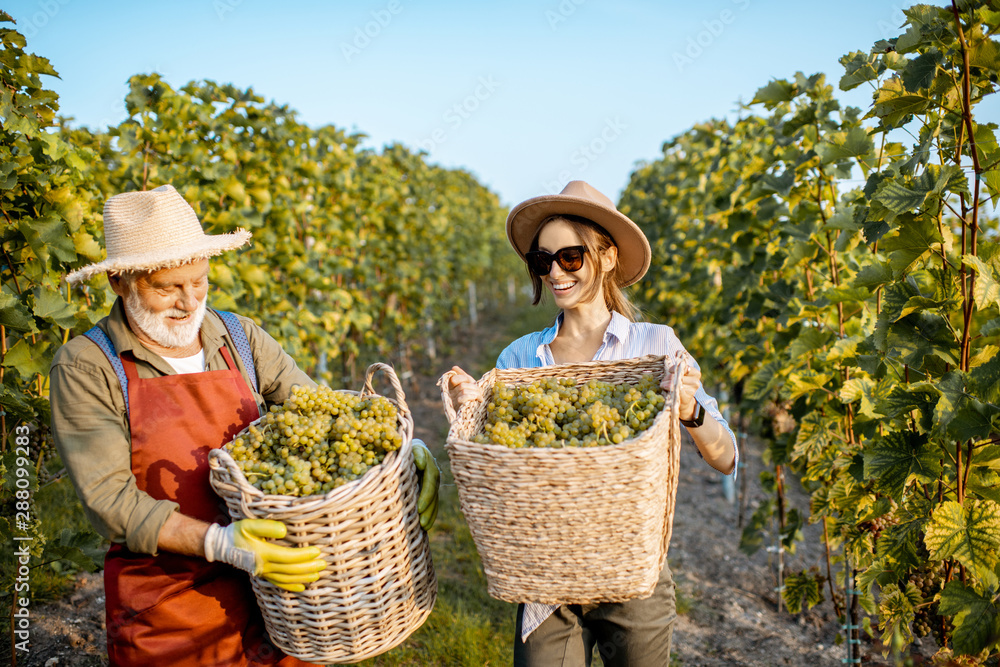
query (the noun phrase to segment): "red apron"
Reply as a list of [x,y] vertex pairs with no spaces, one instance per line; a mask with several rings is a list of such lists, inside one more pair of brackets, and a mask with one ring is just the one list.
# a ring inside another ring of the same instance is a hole
[[[111,665],[153,667],[255,666],[260,665],[300,666],[308,664],[287,656],[269,643],[248,576],[230,565],[168,552],[155,556],[131,552],[125,545],[113,544],[106,557],[104,574],[107,616],[108,653]],[[121,356],[128,382],[129,416],[131,431],[131,467],[139,489],[152,497],[177,502],[181,513],[211,523],[228,524],[230,518],[209,484],[208,450],[222,446],[260,415],[255,400],[226,347],[222,348],[228,369],[140,379],[130,352]]]

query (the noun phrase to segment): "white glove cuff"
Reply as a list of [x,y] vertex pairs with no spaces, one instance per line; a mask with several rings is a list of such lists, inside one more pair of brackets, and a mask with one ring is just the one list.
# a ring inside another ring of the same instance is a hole
[[252,574],[257,574],[259,570],[257,556],[253,551],[236,547],[234,543],[234,525],[230,524],[224,527],[217,524],[211,524],[205,536],[204,547],[206,560],[210,562],[221,561]]

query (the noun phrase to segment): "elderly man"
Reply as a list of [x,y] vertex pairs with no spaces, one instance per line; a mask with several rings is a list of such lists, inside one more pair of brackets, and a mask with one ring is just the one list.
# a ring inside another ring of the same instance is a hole
[[[244,245],[251,237],[248,231],[206,236],[193,209],[170,185],[148,191],[119,194],[108,199],[103,212],[108,259],[71,273],[66,280],[76,283],[106,272],[117,299],[109,315],[84,336],[76,337],[57,352],[51,371],[52,428],[57,446],[90,521],[112,543],[105,561],[108,652],[112,666],[303,665],[270,645],[245,570],[295,592],[317,579],[326,564],[316,547],[286,548],[264,540],[285,535],[285,526],[277,521],[243,520],[232,524],[209,484],[208,451],[226,443],[273,404],[284,401],[294,385],[316,386],[274,339],[247,318],[207,309],[209,258]],[[422,442],[414,445],[415,458],[422,469],[421,522],[426,529],[436,512],[437,468]]]

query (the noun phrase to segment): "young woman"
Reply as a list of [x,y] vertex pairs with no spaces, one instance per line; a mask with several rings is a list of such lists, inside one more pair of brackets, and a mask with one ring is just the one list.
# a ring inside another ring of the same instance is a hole
[[[702,389],[700,370],[669,326],[635,322],[636,311],[621,290],[642,278],[650,264],[650,246],[642,231],[605,196],[583,181],[571,181],[560,194],[532,198],[516,206],[507,217],[507,236],[514,248],[526,263],[533,283],[535,305],[547,289],[561,311],[552,327],[522,337],[510,344],[498,357],[497,368],[520,368],[596,360],[612,361],[654,354],[685,357],[689,363],[681,382],[680,417],[707,463],[724,474],[735,474],[738,455],[734,437],[719,410],[717,402]],[[518,605],[514,665],[527,667],[588,666],[595,644],[605,666],[662,667],[668,664],[675,613],[674,586],[666,563],[653,595],[646,599],[588,605],[547,605],[532,603]],[[473,378],[456,366],[449,390],[456,407],[469,400],[481,399],[481,391]]]

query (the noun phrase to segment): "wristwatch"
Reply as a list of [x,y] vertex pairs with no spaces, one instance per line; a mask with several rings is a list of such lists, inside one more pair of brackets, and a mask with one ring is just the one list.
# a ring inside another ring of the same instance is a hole
[[699,427],[704,424],[705,416],[705,408],[698,402],[698,412],[693,420],[680,419],[680,422],[687,427],[691,428],[695,427]]

